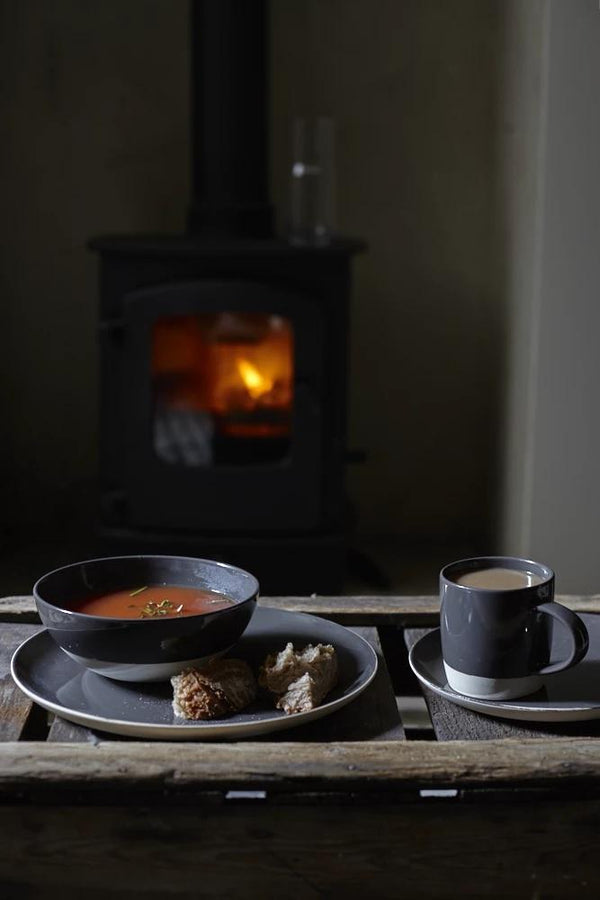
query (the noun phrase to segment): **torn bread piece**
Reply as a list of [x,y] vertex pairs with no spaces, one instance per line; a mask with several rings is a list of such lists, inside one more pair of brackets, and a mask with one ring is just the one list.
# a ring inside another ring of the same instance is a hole
[[175,715],[188,719],[196,720],[211,719],[237,712],[249,705],[256,697],[257,688],[255,679],[251,669],[245,661],[234,659],[216,659],[199,669],[189,669],[170,679],[174,692],[173,705]]
[[262,665],[259,676],[259,684],[279,696],[276,706],[288,713],[308,711],[318,706],[338,681],[338,665],[336,652],[333,646],[328,644],[308,645],[301,651],[295,651],[293,645],[290,641],[283,650],[276,654],[270,654]]
[[319,705],[325,695],[320,687],[310,675],[307,673],[298,679],[290,684],[286,692],[277,699],[276,707],[283,710],[288,714],[303,712],[313,709]]

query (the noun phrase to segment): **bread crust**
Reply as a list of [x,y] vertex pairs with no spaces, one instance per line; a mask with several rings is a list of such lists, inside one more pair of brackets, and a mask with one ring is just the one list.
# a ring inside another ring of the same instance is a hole
[[200,669],[190,668],[171,678],[174,693],[172,705],[175,715],[188,719],[196,720],[211,719],[229,715],[243,709],[255,699],[257,691],[256,680],[248,664],[244,660],[230,659],[215,659]]

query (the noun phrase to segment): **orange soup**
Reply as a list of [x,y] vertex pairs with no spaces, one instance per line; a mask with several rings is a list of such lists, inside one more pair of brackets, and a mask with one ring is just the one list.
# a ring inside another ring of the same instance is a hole
[[209,613],[234,605],[235,601],[223,594],[208,590],[175,586],[140,586],[87,598],[72,608],[74,611],[91,615],[121,618],[156,618],[188,616]]

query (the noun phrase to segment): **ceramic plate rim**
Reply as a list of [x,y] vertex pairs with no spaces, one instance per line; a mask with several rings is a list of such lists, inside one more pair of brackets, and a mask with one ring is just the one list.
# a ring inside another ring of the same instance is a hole
[[[513,700],[495,701],[469,697],[456,692],[448,685],[442,685],[426,676],[420,668],[418,659],[419,653],[425,643],[439,643],[440,629],[438,628],[420,637],[409,650],[409,664],[418,680],[439,696],[462,707],[487,715],[508,719],[526,721],[563,722],[588,721],[600,718],[600,689],[598,704],[574,705],[559,707],[550,703],[526,706],[518,702],[524,698],[517,698]],[[441,648],[438,656],[441,660]]]
[[356,699],[371,683],[377,674],[379,663],[377,652],[365,638],[338,623],[309,614],[262,606],[258,609],[291,616],[319,624],[325,621],[328,625],[343,629],[367,649],[371,670],[364,679],[347,694],[322,704],[311,710],[287,715],[276,710],[262,718],[247,722],[214,720],[200,723],[174,724],[143,722],[120,719],[114,719],[69,709],[41,696],[21,680],[16,673],[20,655],[24,653],[27,645],[34,641],[49,638],[58,653],[65,653],[52,640],[47,629],[43,628],[23,641],[12,655],[10,666],[11,675],[18,688],[40,706],[59,715],[64,719],[94,730],[134,737],[167,738],[174,740],[212,740],[225,737],[250,736],[290,729],[329,715]]

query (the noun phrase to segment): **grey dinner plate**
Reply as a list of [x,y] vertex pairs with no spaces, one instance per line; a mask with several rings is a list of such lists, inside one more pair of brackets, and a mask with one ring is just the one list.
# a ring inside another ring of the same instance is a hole
[[[555,722],[579,721],[600,718],[600,616],[591,614],[579,614],[589,631],[590,645],[587,655],[582,662],[570,669],[545,677],[543,689],[525,697],[503,701],[493,701],[465,696],[454,691],[447,683],[441,654],[440,629],[428,633],[416,642],[410,651],[409,660],[412,669],[421,683],[437,694],[458,705],[481,713],[508,719]],[[552,659],[564,658],[567,654],[564,646],[565,636],[563,630],[556,626],[554,630]]]
[[377,670],[377,655],[369,643],[358,635],[338,624],[313,616],[259,607],[241,639],[227,656],[245,659],[255,672],[268,653],[281,650],[289,640],[299,649],[309,643],[330,643],[336,648],[339,666],[339,682],[324,703],[312,710],[291,715],[275,709],[273,697],[262,691],[254,703],[241,712],[228,718],[200,722],[185,720],[173,715],[171,682],[153,683],[134,683],[111,680],[81,667],[59,648],[45,629],[27,640],[13,654],[11,670],[15,683],[36,703],[68,720],[97,730],[129,736],[170,740],[200,740],[237,739],[295,727],[328,715],[355,699],[371,682]]

